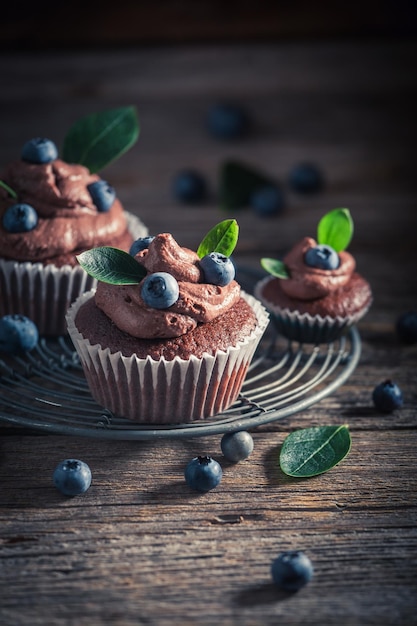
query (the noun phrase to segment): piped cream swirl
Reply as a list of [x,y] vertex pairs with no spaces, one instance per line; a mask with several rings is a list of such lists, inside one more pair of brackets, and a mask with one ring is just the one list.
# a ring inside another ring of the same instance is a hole
[[291,249],[289,253],[284,257],[283,261],[289,271],[290,278],[285,280],[280,281],[281,288],[289,297],[304,300],[311,300],[323,297],[335,291],[348,283],[355,269],[356,264],[354,258],[346,251],[339,252],[340,264],[338,268],[333,270],[325,270],[307,266],[303,260],[308,249],[315,247],[317,244],[313,238],[305,237]]
[[141,296],[142,281],[137,285],[120,286],[99,282],[95,296],[96,304],[114,323],[119,329],[137,338],[168,338],[181,336],[201,324],[206,323],[223,314],[237,302],[240,296],[240,286],[235,280],[223,287],[202,282],[203,278],[199,265],[199,256],[191,250],[180,247],[169,232],[155,236],[148,249],[141,252],[134,258],[146,268],[148,274],[161,271],[168,272],[177,279],[179,287],[179,299],[167,309],[155,309],[146,305]]

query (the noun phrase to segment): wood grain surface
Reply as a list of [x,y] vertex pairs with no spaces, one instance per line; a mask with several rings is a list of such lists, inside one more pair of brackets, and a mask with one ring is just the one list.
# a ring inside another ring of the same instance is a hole
[[[411,40],[217,46],[171,46],[104,52],[11,53],[0,58],[0,123],[0,166],[19,155],[21,146],[29,137],[46,135],[60,144],[71,122],[88,113],[131,103],[138,107],[142,134],[134,148],[102,173],[113,184],[126,208],[140,216],[152,233],[172,232],[181,245],[195,248],[209,228],[226,216],[218,206],[219,168],[226,158],[239,158],[276,178],[283,186],[287,204],[282,216],[265,221],[246,208],[236,214],[241,233],[235,259],[258,270],[260,256],[282,255],[299,237],[314,233],[319,217],[332,208],[346,206],[351,210],[356,228],[351,247],[360,272],[371,281],[374,305],[359,325],[362,342],[361,361],[347,382],[333,394],[307,410],[252,431],[255,445],[251,458],[235,466],[223,460],[219,436],[140,442],[48,435],[2,424],[0,428],[0,621],[3,625],[223,625],[259,626],[280,624],[409,626],[417,623],[416,381],[417,345],[402,345],[394,329],[398,314],[417,307],[415,126],[417,45]],[[328,473],[306,480],[291,479],[280,472],[277,462],[280,446],[288,433],[306,426],[349,423],[353,443],[349,455]],[[207,134],[204,121],[210,105],[221,100],[236,101],[246,108],[254,122],[249,136],[235,143],[219,142]],[[273,587],[270,574],[271,559],[285,549],[304,549],[316,568],[313,580],[297,594],[286,594]],[[52,485],[52,473],[58,462],[73,456],[89,463],[94,477],[90,490],[82,497],[64,498]],[[223,464],[224,478],[218,487],[205,495],[190,491],[183,479],[185,463],[197,454],[211,454]],[[172,198],[172,177],[181,169],[193,166],[206,176],[211,196],[203,206],[182,206]],[[299,196],[288,188],[288,174],[294,163],[313,161],[323,169],[327,185],[319,195]],[[390,377],[404,390],[404,406],[390,415],[374,409],[371,396],[374,385]]]

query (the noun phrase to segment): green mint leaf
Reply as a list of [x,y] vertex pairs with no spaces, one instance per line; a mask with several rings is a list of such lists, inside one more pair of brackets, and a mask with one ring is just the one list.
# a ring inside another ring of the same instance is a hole
[[353,235],[353,221],[348,208],[341,208],[331,211],[322,217],[318,225],[317,238],[319,244],[325,244],[330,246],[337,252],[345,250],[348,246]]
[[276,186],[277,182],[263,173],[250,166],[238,161],[230,160],[222,164],[220,171],[219,193],[220,201],[220,205],[223,210],[231,212],[248,206],[253,192],[262,187],[269,186]]
[[0,180],[0,186],[5,189],[10,196],[14,199],[17,199],[18,197],[16,192],[4,182]]
[[281,279],[286,279],[291,278],[287,267],[282,261],[270,258],[262,258],[260,262],[263,268],[270,274]]
[[201,258],[212,252],[217,252],[229,257],[235,248],[238,240],[239,231],[239,227],[235,219],[228,219],[219,223],[211,229],[200,244],[197,250],[197,255]]
[[280,467],[285,474],[295,477],[311,477],[326,472],[339,463],[350,452],[351,440],[349,430],[347,425],[339,426],[324,426],[302,429],[294,432],[287,436],[281,448],[279,459]]
[[106,166],[118,158],[134,145],[139,135],[139,126],[136,108],[132,105],[89,115],[77,121],[69,130],[64,140],[62,158],[69,163],[77,163],[85,166],[93,173],[99,172]]
[[104,246],[85,251],[76,257],[79,263],[88,274],[102,282],[117,285],[129,285],[138,284],[147,274],[146,269],[129,254],[119,249],[107,246]]

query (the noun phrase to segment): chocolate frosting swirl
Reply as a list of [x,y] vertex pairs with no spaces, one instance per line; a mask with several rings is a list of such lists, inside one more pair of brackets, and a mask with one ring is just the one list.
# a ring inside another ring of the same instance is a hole
[[[33,164],[22,161],[11,162],[1,178],[11,189],[17,193],[18,199],[12,198],[4,188],[0,187],[0,255],[4,258],[20,261],[41,262],[64,255],[105,244],[120,237],[126,230],[127,226],[122,205],[117,198],[108,212],[99,212],[93,202],[86,186],[100,179],[98,175],[92,174],[83,165],[71,164],[58,159],[46,164]],[[18,202],[30,204],[36,211],[39,218],[37,226],[32,231],[21,233],[10,233],[4,229],[1,218],[9,206]]]
[[111,319],[118,328],[132,336],[145,339],[178,337],[193,329],[199,324],[206,323],[228,311],[240,298],[240,286],[234,280],[226,286],[222,287],[202,282],[203,278],[199,265],[199,256],[191,250],[180,247],[170,234],[164,233],[156,236],[150,244],[148,249],[140,252],[135,257],[146,269],[148,274],[161,271],[168,272],[177,279],[179,286],[179,299],[167,309],[155,309],[147,306],[141,296],[142,281],[137,285],[120,286],[99,282],[95,297],[96,305]]
[[285,280],[280,280],[281,289],[290,297],[302,300],[312,300],[323,297],[335,291],[348,283],[355,269],[356,264],[354,259],[350,254],[345,251],[339,252],[340,264],[338,268],[334,270],[325,270],[307,266],[303,260],[308,249],[315,247],[317,244],[313,238],[305,237],[291,249],[289,253],[284,257],[283,261],[289,271],[290,278]]

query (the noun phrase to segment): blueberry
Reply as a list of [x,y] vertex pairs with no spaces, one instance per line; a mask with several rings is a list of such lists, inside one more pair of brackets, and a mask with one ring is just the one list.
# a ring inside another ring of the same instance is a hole
[[149,307],[160,309],[164,309],[168,308],[176,302],[179,296],[179,288],[177,280],[170,274],[165,272],[157,272],[147,276],[143,281],[141,294],[144,301]]
[[56,145],[50,140],[46,138],[39,138],[34,138],[25,143],[22,149],[21,157],[24,161],[35,164],[46,164],[58,158],[58,151]]
[[313,193],[321,190],[324,184],[322,174],[318,167],[310,163],[299,163],[290,170],[289,177],[289,186],[295,191],[301,193]]
[[173,193],[176,199],[185,203],[197,203],[202,201],[205,199],[207,192],[207,186],[204,177],[198,172],[194,170],[182,170],[174,177],[173,184]]
[[115,189],[104,180],[99,180],[88,185],[87,188],[93,201],[97,208],[99,212],[108,212],[110,209],[116,197]]
[[0,351],[12,354],[17,354],[30,351],[35,347],[38,341],[39,337],[37,326],[28,318],[22,315],[16,314],[11,314],[0,317]]
[[75,496],[86,492],[91,485],[92,477],[91,471],[88,465],[83,461],[75,459],[66,459],[58,464],[53,473],[53,480],[54,484],[59,491],[65,495],[70,496]]
[[254,443],[251,435],[246,431],[238,431],[224,434],[221,440],[221,449],[225,458],[230,462],[237,463],[248,458],[252,452],[254,447]]
[[130,248],[129,253],[130,255],[134,256],[140,252],[141,251],[147,249],[154,238],[153,236],[145,236],[147,237],[143,237],[139,238],[133,242]]
[[372,396],[373,402],[377,410],[384,412],[389,413],[401,407],[403,403],[403,395],[398,385],[394,382],[390,380],[385,380],[374,388]]
[[203,257],[200,261],[200,266],[203,272],[205,282],[220,286],[225,286],[233,280],[235,276],[235,268],[233,263],[229,257],[217,252],[211,252]]
[[247,113],[238,105],[227,103],[218,103],[209,110],[207,117],[207,127],[210,134],[218,139],[229,140],[241,138],[247,133],[249,126],[249,119]]
[[38,215],[35,209],[30,205],[24,203],[20,203],[9,206],[5,212],[2,220],[4,228],[7,232],[14,233],[27,232],[32,230],[37,226],[38,220]]
[[321,244],[307,250],[305,254],[304,260],[307,266],[325,270],[333,270],[338,268],[340,264],[340,258],[336,251],[331,247],[325,244]]
[[192,489],[205,492],[215,488],[220,482],[222,478],[222,469],[219,463],[210,457],[208,456],[199,456],[192,459],[186,466],[184,475],[187,483]]
[[417,311],[412,310],[407,312],[406,312],[399,316],[396,323],[396,331],[398,336],[401,341],[407,344],[412,344],[417,342]]
[[273,582],[282,589],[288,591],[297,591],[308,583],[311,579],[313,575],[313,567],[309,558],[302,551],[284,551],[271,563],[271,571]]
[[262,217],[269,217],[277,215],[282,212],[284,205],[284,197],[281,189],[276,186],[265,186],[255,190],[251,195],[249,202],[250,205],[257,214]]

